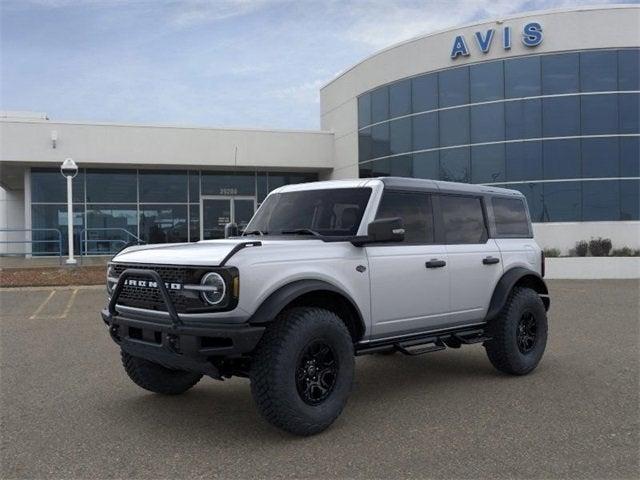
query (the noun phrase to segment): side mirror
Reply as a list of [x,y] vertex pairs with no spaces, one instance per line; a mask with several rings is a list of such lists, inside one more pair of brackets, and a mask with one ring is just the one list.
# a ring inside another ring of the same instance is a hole
[[227,223],[224,228],[224,236],[225,238],[234,237],[238,236],[238,227],[236,223]]
[[402,220],[398,217],[386,218],[374,220],[373,222],[369,223],[366,237],[356,237],[352,243],[357,246],[361,246],[366,244],[373,243],[402,242],[405,236],[405,231]]

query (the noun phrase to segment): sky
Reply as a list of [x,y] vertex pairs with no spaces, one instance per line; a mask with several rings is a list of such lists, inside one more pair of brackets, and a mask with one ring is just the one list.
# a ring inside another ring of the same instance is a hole
[[0,0],[0,110],[45,112],[53,120],[236,127],[299,129],[319,129],[319,88],[347,68],[380,49],[414,36],[487,18],[495,18],[525,11],[594,4],[575,0],[357,0],[15,0]]

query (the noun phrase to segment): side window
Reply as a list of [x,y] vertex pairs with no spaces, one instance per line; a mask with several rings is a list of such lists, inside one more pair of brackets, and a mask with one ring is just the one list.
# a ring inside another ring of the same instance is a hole
[[385,191],[377,212],[376,219],[387,218],[400,217],[403,222],[405,230],[405,243],[433,243],[434,239],[434,226],[431,202],[431,195],[424,193],[420,193]]
[[472,244],[485,243],[488,237],[486,229],[481,201],[479,198],[473,197],[446,195],[440,196],[440,202],[446,243],[451,244]]
[[532,237],[531,233],[528,218],[524,201],[518,198],[505,198],[493,197],[492,202],[496,233],[500,237],[523,238]]

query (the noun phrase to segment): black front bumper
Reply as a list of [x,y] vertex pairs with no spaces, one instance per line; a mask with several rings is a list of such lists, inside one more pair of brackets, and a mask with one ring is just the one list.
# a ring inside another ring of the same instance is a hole
[[[198,372],[216,378],[220,378],[220,372],[214,364],[216,359],[231,358],[239,358],[254,350],[263,335],[265,327],[246,324],[222,324],[216,323],[191,325],[183,321],[177,314],[162,280],[155,271],[128,269],[121,274],[110,301],[108,308],[101,312],[102,318],[107,325],[112,338],[124,352],[159,364],[169,368]],[[156,281],[167,308],[167,314],[141,313],[123,313],[117,310],[117,300],[126,278],[131,275],[149,277]]]

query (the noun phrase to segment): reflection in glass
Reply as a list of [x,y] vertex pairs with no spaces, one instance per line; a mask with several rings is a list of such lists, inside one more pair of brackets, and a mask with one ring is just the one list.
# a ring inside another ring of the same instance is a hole
[[437,111],[432,113],[416,115],[412,117],[413,141],[413,150],[421,150],[435,148],[439,147],[438,120],[438,115]]
[[202,172],[202,195],[255,195],[255,173],[225,172]]
[[439,108],[465,104],[469,103],[469,67],[461,67],[443,71],[439,73]]
[[86,177],[87,190],[86,201],[89,203],[111,203],[115,202],[119,203],[138,202],[137,191],[138,187],[137,182],[137,172],[134,170],[119,170],[106,169],[102,170],[87,170]]
[[187,225],[187,205],[140,205],[139,229],[141,238],[148,243],[165,243],[188,242]]
[[[62,243],[62,255],[68,255],[68,237],[67,233],[68,223],[67,207],[66,204],[52,205],[33,204],[31,208],[32,226],[33,229],[57,229],[60,233],[48,231],[32,232],[32,240],[34,240],[32,247],[32,253],[35,255],[57,255],[60,247],[58,241],[61,237]],[[84,209],[82,205],[74,204],[73,208],[74,242],[74,251],[79,252],[79,236],[81,231],[84,227]]]
[[200,176],[198,171],[189,171],[189,202],[199,202],[200,196]]
[[619,153],[618,138],[582,138],[582,177],[600,178],[609,177],[619,177]]
[[[31,171],[31,202],[63,203],[67,203],[66,178],[62,176],[59,169],[41,169],[33,168]],[[73,193],[73,202],[84,202],[84,170],[79,168],[79,171],[72,181]]]
[[529,57],[507,60],[504,65],[505,73],[505,98],[513,98],[541,95],[540,75],[540,56]]
[[403,80],[392,84],[389,88],[390,114],[390,118],[406,115],[411,113],[412,106],[411,99],[411,80]]
[[621,177],[640,177],[640,137],[627,137],[625,138],[620,138],[620,161]]
[[472,183],[492,183],[505,181],[505,144],[498,144],[496,145],[491,145],[475,146],[471,148],[471,161]]
[[438,77],[436,73],[416,77],[411,80],[412,84],[412,111],[415,113],[438,109]]
[[617,52],[613,51],[593,51],[589,52],[580,52],[580,69],[581,91],[585,92],[598,91],[616,91],[618,86],[617,77],[617,71],[618,67],[617,60]]
[[358,155],[359,161],[364,161],[373,158],[373,145],[371,135],[371,127],[362,130],[358,132],[358,139],[359,151]]
[[439,111],[439,119],[440,147],[448,146],[463,145],[470,143],[469,126],[469,107],[465,107],[448,110]]
[[505,113],[505,136],[507,140],[515,139],[538,138],[542,137],[542,99],[531,99],[529,100],[513,101],[504,103]]
[[115,253],[130,243],[134,242],[138,227],[137,205],[87,205],[87,229],[82,242],[82,252],[88,254],[106,254]]
[[360,128],[371,124],[371,99],[369,93],[361,95],[358,99],[358,127]]
[[582,186],[583,214],[582,221],[594,221],[617,220],[620,218],[620,204],[619,181],[585,181]]
[[193,204],[189,206],[189,242],[196,242],[200,240],[200,211],[199,204]]
[[542,154],[542,142],[523,142],[509,143],[505,145],[506,181],[533,180],[538,180],[543,178]]
[[393,176],[412,177],[412,155],[403,155],[401,156],[393,157],[390,159],[390,175]]
[[413,155],[413,160],[412,173],[414,178],[430,179],[437,180],[439,179],[439,152],[436,151],[429,152],[417,153]]
[[542,79],[542,94],[545,95],[569,93],[579,92],[579,53],[563,53],[565,54],[547,55],[541,57]]
[[167,203],[174,202],[179,203],[188,201],[188,183],[187,172],[181,171],[140,171],[139,175],[140,181],[140,202],[163,203]]
[[617,95],[586,95],[581,98],[581,127],[583,135],[610,134],[618,133],[618,100]]
[[619,102],[620,120],[619,133],[623,134],[632,133],[636,134],[640,133],[640,94],[618,94]]
[[502,141],[505,137],[505,128],[504,107],[503,103],[479,105],[471,107],[471,143],[478,143],[494,141]]
[[496,100],[504,98],[504,74],[502,61],[494,61],[470,66],[470,99],[471,103]]
[[620,180],[620,220],[640,220],[640,180]]
[[412,138],[412,119],[408,117],[399,119],[389,122],[390,134],[390,154],[396,154],[411,151],[412,145],[411,136]]
[[542,222],[546,221],[544,217],[543,200],[543,183],[523,183],[521,184],[510,184],[508,188],[520,191],[526,198],[532,222]]
[[618,89],[621,91],[635,91],[640,90],[640,49],[626,49],[618,51]]
[[566,139],[564,140],[550,140],[543,142],[543,170],[545,179],[579,178],[581,169],[580,166],[580,139]]
[[581,182],[549,182],[543,184],[543,221],[552,222],[581,221]]
[[371,92],[371,123],[375,123],[389,119],[389,92],[388,87],[382,87]]
[[464,147],[462,148],[458,148],[443,150],[440,153],[440,179],[448,181],[470,183],[469,147]]
[[575,136],[580,135],[580,97],[576,96],[570,96],[568,97],[552,97],[543,99],[543,137]]
[[375,158],[390,155],[389,134],[389,123],[384,123],[371,127],[372,147],[372,157]]

